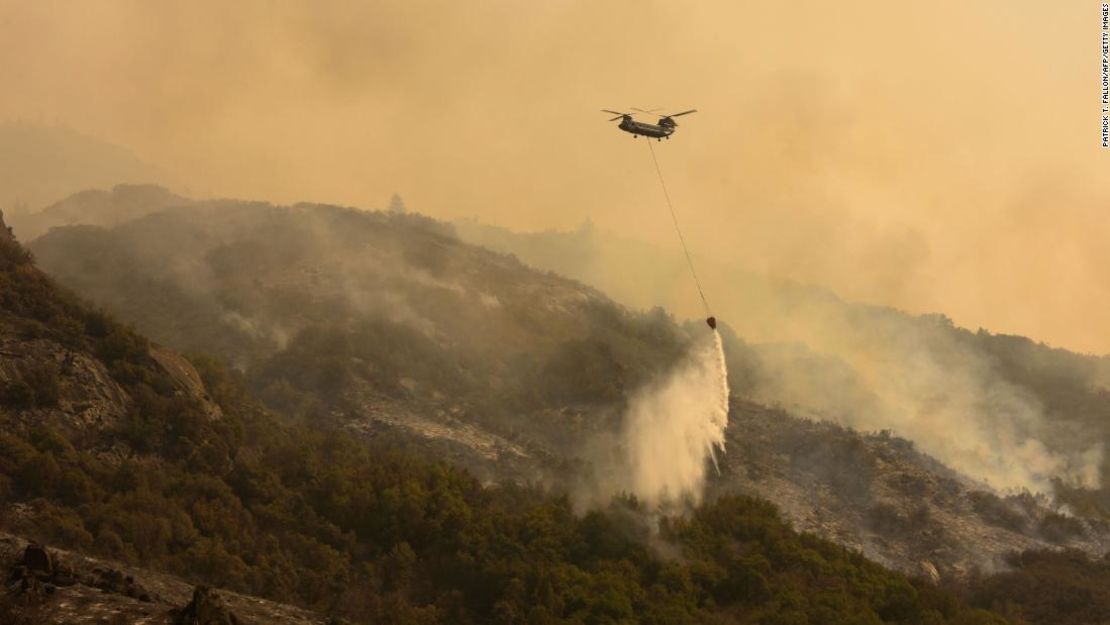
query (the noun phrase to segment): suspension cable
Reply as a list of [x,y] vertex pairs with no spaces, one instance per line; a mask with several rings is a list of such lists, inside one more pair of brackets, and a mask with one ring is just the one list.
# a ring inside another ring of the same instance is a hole
[[679,224],[678,219],[656,156],[649,137],[645,137],[647,143],[649,148],[658,177],[672,220],[674,227],[682,246],[684,254],[707,317],[711,317],[710,308],[706,299],[684,236]]

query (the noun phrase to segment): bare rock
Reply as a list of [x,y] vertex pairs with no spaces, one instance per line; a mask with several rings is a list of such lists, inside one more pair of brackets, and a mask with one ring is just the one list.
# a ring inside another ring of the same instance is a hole
[[208,393],[199,374],[187,359],[173,351],[156,346],[151,346],[150,355],[155,361],[171,379],[175,385],[178,392],[196,398],[200,403],[209,417],[213,419],[221,417],[222,413],[220,408]]
[[25,605],[37,605],[42,603],[48,595],[52,594],[57,589],[53,582],[56,572],[54,563],[50,553],[41,545],[32,543],[27,545],[20,560],[13,566],[7,578],[5,585],[10,593],[14,595],[18,603]]
[[195,588],[192,600],[175,616],[174,625],[243,625],[242,621],[225,606],[221,598],[217,593],[206,586],[200,585]]
[[933,583],[936,584],[941,581],[941,576],[938,570],[934,564],[928,560],[924,560],[920,562],[920,571],[921,575]]
[[[100,431],[117,423],[127,413],[132,400],[112,377],[103,363],[89,355],[69,348],[54,340],[45,338],[27,338],[0,325],[0,390],[25,387],[27,396],[24,401],[8,401],[5,407],[10,410],[34,412],[34,421],[46,421],[72,432],[87,432]],[[46,401],[34,390],[36,386],[50,390]]]
[[213,602],[214,592],[208,591],[198,600],[195,586],[171,575],[150,570],[134,568],[58,549],[45,550],[52,571],[50,579],[39,579],[24,562],[26,553],[36,568],[41,569],[42,555],[36,546],[29,551],[27,540],[0,532],[0,561],[10,575],[0,577],[0,625],[36,625],[46,623],[143,623],[149,625],[169,625],[183,622],[191,625],[214,624],[263,623],[270,625],[325,625],[326,617],[297,607],[223,590]]
[[152,593],[136,583],[133,577],[111,568],[104,569],[97,568],[93,570],[93,577],[88,580],[88,585],[99,589],[103,592],[121,595],[148,603],[154,600]]
[[32,543],[25,548],[21,564],[27,567],[30,572],[41,578],[48,579],[52,577],[54,572],[54,565],[50,554],[44,546]]

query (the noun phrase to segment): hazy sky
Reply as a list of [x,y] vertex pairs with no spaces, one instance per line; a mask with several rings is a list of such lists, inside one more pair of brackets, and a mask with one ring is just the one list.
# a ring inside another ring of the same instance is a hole
[[645,142],[616,131],[599,108],[699,108],[657,151],[692,245],[703,255],[830,287],[845,297],[920,311],[944,311],[962,325],[1018,333],[1083,351],[1110,352],[1110,151],[1099,149],[1099,4],[1092,1],[796,2],[594,2],[582,1],[364,2],[76,2],[0,0],[0,117],[53,121],[123,145],[168,171],[191,193],[287,201],[310,200],[378,208],[398,191],[412,209],[446,219],[471,215],[513,228],[568,228],[590,217],[598,226],[669,245],[675,244]]

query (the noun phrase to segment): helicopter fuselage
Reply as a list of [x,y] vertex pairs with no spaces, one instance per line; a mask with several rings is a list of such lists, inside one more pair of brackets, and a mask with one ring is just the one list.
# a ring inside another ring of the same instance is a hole
[[630,133],[634,135],[641,135],[654,138],[666,138],[675,132],[675,125],[671,124],[653,124],[635,121],[629,117],[622,120],[618,127],[622,130]]

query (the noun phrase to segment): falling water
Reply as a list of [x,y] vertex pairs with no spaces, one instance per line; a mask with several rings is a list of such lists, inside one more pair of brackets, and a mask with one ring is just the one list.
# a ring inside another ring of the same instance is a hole
[[719,333],[713,331],[711,341],[701,342],[662,382],[645,389],[631,399],[624,434],[631,476],[626,489],[651,506],[666,506],[699,501],[706,478],[707,458],[717,467],[717,450],[724,451],[728,412],[729,391],[724,353]]

